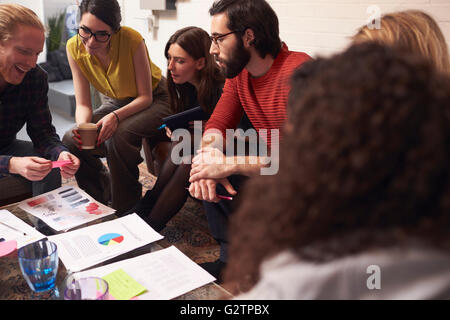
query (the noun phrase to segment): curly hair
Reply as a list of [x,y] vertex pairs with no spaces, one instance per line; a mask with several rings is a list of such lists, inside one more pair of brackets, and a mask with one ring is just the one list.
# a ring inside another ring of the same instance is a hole
[[347,51],[327,59],[321,58],[304,64],[293,76],[288,108],[288,123],[280,152],[280,170],[277,176],[262,176],[252,179],[246,187],[242,205],[231,220],[229,262],[223,278],[231,285],[239,283],[241,291],[249,290],[259,279],[259,267],[262,261],[286,249],[295,250],[301,259],[318,262],[322,262],[371,249],[387,247],[414,240],[448,250],[450,239],[450,122],[450,78],[439,73],[422,57],[373,43],[364,43],[350,47]]

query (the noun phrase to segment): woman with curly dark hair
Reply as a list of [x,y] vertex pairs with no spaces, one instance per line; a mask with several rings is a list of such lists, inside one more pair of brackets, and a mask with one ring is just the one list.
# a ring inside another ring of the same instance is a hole
[[437,73],[430,63],[422,58],[372,43],[351,46],[347,51],[330,58],[307,63],[294,74],[289,102],[288,122],[280,154],[280,170],[277,176],[260,176],[248,183],[242,205],[231,222],[230,264],[225,272],[225,281],[239,287],[243,299],[417,299],[450,297],[450,171],[450,78]]

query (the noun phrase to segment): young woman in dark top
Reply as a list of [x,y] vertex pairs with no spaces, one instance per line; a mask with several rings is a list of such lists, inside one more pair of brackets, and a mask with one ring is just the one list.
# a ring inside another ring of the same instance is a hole
[[[211,41],[207,32],[200,28],[194,27],[186,27],[175,32],[166,44],[165,53],[168,63],[167,76],[170,105],[175,113],[190,109],[199,105],[209,117],[221,95],[225,79],[215,61],[213,56],[209,52]],[[169,156],[161,168],[161,172],[153,189],[149,190],[145,195],[129,213],[135,212],[157,231],[162,230],[166,224],[183,206],[189,194],[186,188],[189,184],[189,173],[191,168],[191,164],[175,164],[172,160],[170,151]],[[178,142],[174,141],[172,145],[172,150]],[[167,129],[167,134],[171,137],[171,132]],[[192,156],[196,150],[192,150]]]

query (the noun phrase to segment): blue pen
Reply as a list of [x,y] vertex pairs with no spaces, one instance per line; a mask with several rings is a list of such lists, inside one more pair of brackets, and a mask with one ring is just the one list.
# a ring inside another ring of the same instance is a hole
[[159,130],[164,129],[166,126],[166,124],[161,125],[158,129]]

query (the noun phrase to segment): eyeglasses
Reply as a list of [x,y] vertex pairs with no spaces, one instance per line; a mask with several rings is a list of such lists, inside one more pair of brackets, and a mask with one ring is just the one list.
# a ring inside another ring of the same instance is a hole
[[210,36],[210,39],[215,45],[219,45],[219,40],[231,34],[236,33],[241,31],[231,31],[231,32],[224,34],[220,34],[212,36]]
[[107,32],[103,31],[95,32],[95,33],[90,30],[89,28],[85,27],[81,27],[78,29],[78,33],[81,38],[87,41],[88,40],[93,36],[94,37],[96,41],[101,42],[103,43],[108,41],[112,35]]

